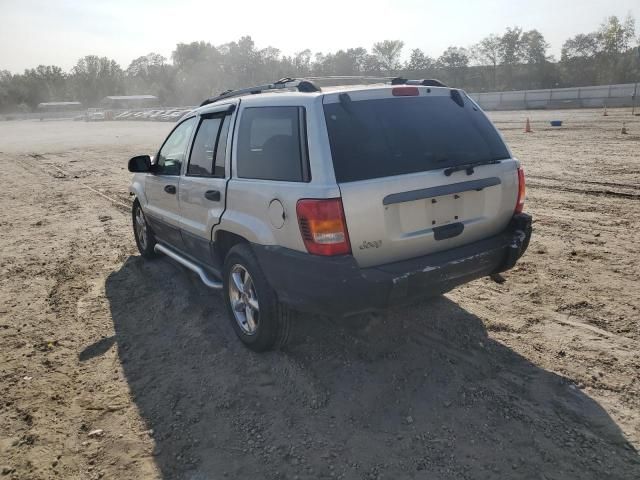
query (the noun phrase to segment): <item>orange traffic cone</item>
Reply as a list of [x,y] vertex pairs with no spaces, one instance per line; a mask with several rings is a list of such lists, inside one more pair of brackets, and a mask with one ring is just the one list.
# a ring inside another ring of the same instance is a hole
[[605,104],[604,109],[603,116],[608,116],[607,108]]
[[527,116],[524,132],[527,133],[532,133],[533,131],[531,128],[530,121],[528,117]]

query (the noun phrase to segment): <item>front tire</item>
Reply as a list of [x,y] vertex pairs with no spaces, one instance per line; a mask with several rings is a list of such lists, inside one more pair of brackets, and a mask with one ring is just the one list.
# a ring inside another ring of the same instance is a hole
[[148,223],[138,200],[136,199],[133,204],[132,211],[132,215],[134,235],[137,247],[142,256],[148,259],[156,258],[158,255],[155,251],[156,239]]
[[260,352],[283,347],[288,341],[291,323],[291,313],[289,309],[278,301],[276,293],[269,285],[263,273],[251,248],[246,243],[232,247],[225,259],[223,271],[223,284],[225,303],[232,326],[237,335],[244,344],[253,351]]

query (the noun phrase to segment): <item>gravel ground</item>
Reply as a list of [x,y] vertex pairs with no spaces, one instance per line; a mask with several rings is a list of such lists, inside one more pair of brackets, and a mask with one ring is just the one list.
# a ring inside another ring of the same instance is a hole
[[[283,351],[255,355],[240,345],[229,326],[220,296],[201,285],[196,276],[169,260],[143,261],[135,249],[130,221],[126,159],[135,154],[152,152],[173,125],[153,123],[6,122],[0,123],[0,161],[5,181],[1,198],[0,314],[0,477],[14,479],[107,479],[150,478],[198,480],[232,478],[301,479],[330,478],[357,479],[640,479],[640,294],[640,120],[625,110],[583,111],[495,112],[491,116],[528,172],[527,211],[534,215],[534,236],[528,252],[502,285],[481,279],[431,301],[378,316],[341,319],[300,316],[295,323],[292,345]],[[531,117],[534,134],[523,133],[525,117]],[[565,121],[559,130],[547,126],[551,118]],[[624,119],[629,133],[620,133]]]

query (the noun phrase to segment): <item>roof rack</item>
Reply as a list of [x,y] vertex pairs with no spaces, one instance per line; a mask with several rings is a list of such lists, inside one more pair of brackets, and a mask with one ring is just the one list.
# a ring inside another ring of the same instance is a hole
[[444,87],[448,86],[436,79],[431,79],[409,80],[402,77],[396,77],[391,80],[391,85],[419,85],[423,86]]
[[296,89],[300,92],[309,93],[322,91],[313,81],[358,80],[366,80],[380,82],[389,82],[393,85],[418,85],[427,86],[446,87],[446,85],[435,79],[410,80],[400,77],[352,76],[320,76],[318,77],[294,78],[286,77],[272,83],[235,90],[227,90],[214,97],[208,98],[199,105],[204,106],[225,99],[247,95],[257,94],[270,91],[288,89]]
[[200,106],[210,104],[224,99],[241,96],[266,92],[275,90],[292,89],[296,89],[300,92],[309,93],[322,91],[313,81],[360,80],[366,80],[380,82],[386,82],[394,80],[395,77],[357,76],[318,76],[316,77],[294,78],[286,77],[270,84],[261,85],[235,90],[227,90],[214,97],[209,98],[202,102]]
[[319,92],[320,90],[317,86],[307,79],[295,79],[287,77],[270,84],[256,86],[235,90],[227,90],[215,97],[209,98],[202,102],[200,106],[202,106],[216,102],[224,99],[252,94],[257,94],[269,91],[295,88],[299,91],[308,93],[315,92]]
[[396,77],[388,76],[319,76],[317,77],[304,77],[308,80],[367,80],[381,82],[387,82],[392,80]]

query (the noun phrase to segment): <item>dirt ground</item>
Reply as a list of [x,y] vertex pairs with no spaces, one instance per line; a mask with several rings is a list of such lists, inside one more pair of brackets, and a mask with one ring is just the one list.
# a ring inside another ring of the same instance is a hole
[[[382,316],[341,319],[302,316],[296,321],[292,345],[282,352],[252,354],[236,340],[223,309],[220,294],[205,288],[193,274],[167,259],[143,261],[135,249],[130,219],[126,162],[131,155],[152,152],[173,125],[160,123],[4,122],[0,124],[0,162],[4,185],[0,195],[0,479],[219,479],[230,478],[301,479],[639,479],[640,474],[640,120],[625,110],[585,111],[499,112],[490,114],[527,170],[528,186],[526,210],[534,215],[534,236],[528,252],[502,285],[481,279],[434,300]],[[531,117],[534,134],[522,133],[526,116]],[[559,130],[547,126],[551,118],[565,121]],[[619,132],[625,119],[629,134]]]

